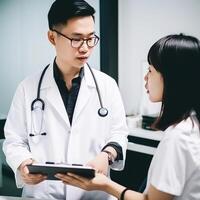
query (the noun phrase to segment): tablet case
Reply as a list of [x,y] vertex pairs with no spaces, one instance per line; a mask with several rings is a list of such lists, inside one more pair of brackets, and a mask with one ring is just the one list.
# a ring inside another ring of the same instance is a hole
[[72,165],[54,164],[42,164],[34,163],[36,164],[28,165],[27,165],[30,174],[42,174],[47,176],[47,180],[60,180],[55,177],[55,174],[60,173],[65,174],[68,172],[72,173],[88,178],[93,178],[95,175],[95,171],[93,168],[86,166]]

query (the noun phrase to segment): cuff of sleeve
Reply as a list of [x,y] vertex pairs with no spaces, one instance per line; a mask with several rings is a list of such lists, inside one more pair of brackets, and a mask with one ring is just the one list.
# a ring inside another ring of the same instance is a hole
[[117,157],[116,157],[115,161],[123,160],[123,158],[122,147],[116,142],[110,142],[104,146],[102,150],[103,152],[105,148],[109,146],[113,148],[114,148],[117,153]]
[[32,158],[32,155],[30,154],[26,154],[28,155],[15,159],[16,160],[11,163],[13,164],[10,164],[10,166],[12,169],[15,175],[16,184],[18,188],[19,188],[23,187],[25,183],[24,183],[22,179],[19,171],[18,168],[22,162],[28,159]]
[[25,184],[22,179],[20,173],[18,169],[17,170],[15,174],[16,185],[18,189],[19,188],[25,187],[24,186]]

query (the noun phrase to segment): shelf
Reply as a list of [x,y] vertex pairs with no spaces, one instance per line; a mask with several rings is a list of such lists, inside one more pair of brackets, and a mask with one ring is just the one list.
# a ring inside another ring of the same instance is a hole
[[129,133],[128,140],[129,138],[128,146],[128,150],[141,153],[152,155],[154,155],[154,154],[159,143],[163,136],[163,132],[161,131],[155,131],[147,130],[140,128],[136,128],[129,131]]

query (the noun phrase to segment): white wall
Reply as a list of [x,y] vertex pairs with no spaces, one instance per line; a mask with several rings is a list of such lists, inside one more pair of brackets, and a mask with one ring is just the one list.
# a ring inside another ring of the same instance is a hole
[[[54,50],[47,40],[48,23],[47,18],[48,11],[54,0],[0,0],[0,22],[1,26],[0,49],[0,113],[6,115],[10,106],[11,101],[17,86],[24,77],[34,72],[43,68],[54,58]],[[92,66],[99,69],[100,61],[99,44],[89,61]],[[99,36],[99,0],[87,0],[96,10],[96,31]]]
[[200,15],[200,0],[166,0],[168,1],[160,0],[119,0],[119,83],[125,105],[126,113],[129,114],[138,114],[140,111],[140,102],[143,101],[143,90],[144,86],[143,77],[143,67],[145,64],[148,51],[152,44],[162,37],[169,34],[180,33],[190,34],[199,38],[200,40],[200,27],[199,23]]

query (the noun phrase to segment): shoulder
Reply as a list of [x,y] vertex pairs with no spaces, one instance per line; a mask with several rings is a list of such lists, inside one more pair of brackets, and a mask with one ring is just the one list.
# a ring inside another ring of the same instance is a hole
[[91,68],[93,72],[98,85],[101,90],[103,89],[104,91],[104,89],[111,94],[109,96],[114,92],[118,91],[119,89],[118,85],[115,80],[115,79],[105,73],[100,71],[96,69]]
[[22,80],[20,84],[25,85],[28,83],[29,85],[29,83],[33,83],[36,82],[37,79],[38,81],[41,75],[41,72],[43,71],[38,71],[33,74],[29,75]]
[[179,141],[186,142],[186,143],[192,140],[196,140],[196,139],[200,141],[200,137],[199,128],[197,122],[192,118],[194,117],[188,117],[187,119],[182,121],[179,123],[175,125],[173,125],[166,129],[164,133],[165,133],[163,140],[168,140]]
[[173,149],[179,154],[183,153],[195,162],[200,164],[200,133],[198,125],[190,116],[188,119],[182,121],[178,124],[174,126],[169,127],[165,132],[165,136],[163,138],[161,142],[161,146],[162,144],[164,149],[167,146],[172,148]]
[[[30,90],[33,86],[34,88],[37,87],[41,76],[42,72],[44,69],[40,69],[42,70],[39,70],[31,74],[26,77],[20,82],[19,87]],[[53,71],[50,69],[46,70],[49,71]],[[48,73],[47,71],[46,73]]]
[[26,77],[19,83],[15,92],[15,96],[14,94],[15,99],[18,98],[22,99],[20,98],[24,97],[25,98],[30,97],[30,98],[35,95],[36,95],[38,85],[41,74],[41,71],[38,71],[33,74]]
[[115,79],[105,73],[99,70],[92,68],[92,70],[97,78],[103,79],[103,80],[115,83],[117,82],[114,80]]

